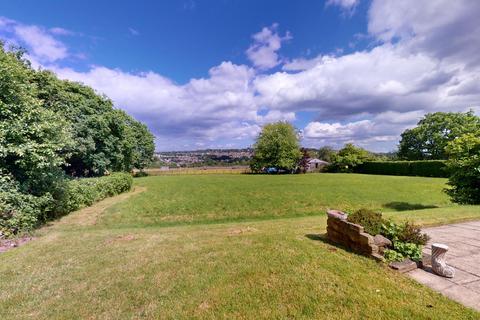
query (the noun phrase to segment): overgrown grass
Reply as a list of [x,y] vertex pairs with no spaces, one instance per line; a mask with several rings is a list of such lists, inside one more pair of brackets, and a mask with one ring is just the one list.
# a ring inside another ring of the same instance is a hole
[[[281,318],[310,319],[479,319],[479,314],[458,304],[371,260],[333,246],[323,240],[326,219],[319,208],[346,203],[347,192],[354,191],[347,204],[353,208],[369,203],[380,208],[386,203],[397,201],[439,207],[434,209],[395,212],[392,208],[387,215],[397,219],[409,218],[426,223],[450,222],[465,218],[480,218],[479,207],[452,207],[441,191],[444,181],[436,179],[323,174],[303,176],[233,176],[157,177],[136,179],[136,192],[105,200],[92,207],[70,214],[52,226],[38,231],[36,240],[0,255],[0,319],[155,319],[159,318],[172,319],[264,319]],[[197,224],[166,227],[161,218],[176,213],[181,224],[187,212]],[[239,214],[234,218],[253,218],[270,220],[205,224],[199,222],[219,222],[230,212]],[[244,208],[240,202],[263,190],[262,195]],[[297,198],[300,210],[290,213],[282,207],[298,208],[287,203]],[[250,215],[253,208],[264,214],[269,207],[274,214]],[[312,211],[319,216],[296,217]],[[316,187],[317,192],[301,193]],[[382,193],[395,191],[391,196]],[[350,188],[343,186],[349,180]],[[206,196],[207,191],[216,195]],[[117,203],[104,211],[111,203]]]

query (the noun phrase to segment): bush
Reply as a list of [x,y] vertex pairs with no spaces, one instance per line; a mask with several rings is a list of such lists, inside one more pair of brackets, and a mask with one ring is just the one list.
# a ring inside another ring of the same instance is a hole
[[133,177],[137,178],[138,177],[145,177],[150,175],[145,171],[142,170],[134,172]]
[[58,200],[57,205],[54,211],[56,215],[63,215],[94,203],[107,197],[113,196],[121,193],[130,190],[132,186],[133,180],[132,175],[125,173],[115,173],[111,175],[97,178],[89,178],[77,179],[69,181],[65,184],[63,191]]
[[9,175],[0,174],[0,237],[9,237],[24,231],[29,231],[36,227],[46,207],[47,207],[52,203],[52,199],[50,195],[46,195],[39,197],[23,193],[20,191],[19,184]]
[[402,254],[394,250],[390,249],[386,249],[384,252],[384,257],[388,262],[399,261],[403,261],[405,258]]
[[419,226],[407,221],[402,225],[401,230],[401,231],[398,236],[398,240],[402,242],[413,243],[417,245],[425,245],[429,239],[428,235],[424,233],[421,232],[421,230],[420,226]]
[[384,255],[387,261],[401,261],[405,258],[410,258],[411,260],[418,261],[422,259],[422,246],[426,244],[429,238],[426,234],[422,233],[420,227],[408,221],[400,225],[397,224],[391,221],[386,221],[382,227],[382,234],[393,242],[393,249],[385,250]]
[[447,152],[450,157],[447,163],[448,170],[451,174],[448,184],[452,187],[446,190],[447,194],[451,195],[452,201],[463,204],[480,204],[480,131],[475,134],[468,134],[454,140],[447,145]]
[[355,168],[355,172],[359,173],[370,174],[392,175],[407,176],[441,177],[447,177],[446,161],[442,160],[425,160],[423,161],[371,161],[362,163]]
[[366,232],[372,235],[380,234],[383,225],[385,221],[382,217],[382,214],[368,209],[360,209],[352,214],[348,215],[347,221],[363,226],[365,231]]
[[394,249],[395,251],[401,255],[406,258],[408,258],[414,261],[420,261],[422,258],[422,247],[423,246],[412,243],[398,241],[393,243]]
[[349,143],[344,146],[338,153],[331,155],[331,163],[326,169],[330,172],[354,172],[355,168],[360,165],[366,161],[370,161],[375,159],[374,155],[364,149]]
[[399,225],[391,221],[386,221],[382,226],[381,234],[388,238],[393,242],[397,242],[397,241],[416,244],[417,245],[425,245],[429,239],[428,235],[421,232],[420,226],[414,224],[414,223],[407,221],[404,223]]

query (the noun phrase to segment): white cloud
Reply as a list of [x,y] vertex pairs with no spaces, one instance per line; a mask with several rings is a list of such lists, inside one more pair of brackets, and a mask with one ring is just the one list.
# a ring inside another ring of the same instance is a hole
[[39,26],[33,25],[25,25],[13,20],[2,17],[0,17],[0,33],[9,39],[14,44],[25,46],[29,51],[29,55],[33,61],[51,63],[63,59],[69,56],[68,50],[65,44],[54,37],[55,34],[58,35],[62,32],[65,34],[67,30],[59,28],[54,28],[50,31]]
[[373,151],[392,151],[401,133],[406,129],[414,125],[425,113],[421,111],[415,111],[406,113],[400,112],[388,111],[379,114],[370,119],[342,123],[338,122],[325,122],[315,121],[308,123],[303,132],[304,142],[308,145],[317,147],[323,145],[330,145],[337,148],[341,148],[345,143],[352,142],[362,146],[366,146]]
[[454,1],[444,0],[405,0],[401,1],[391,0],[374,0],[370,6],[368,28],[369,32],[381,41],[388,42],[398,40],[411,52],[421,52],[428,53],[438,58],[453,61],[459,61],[464,64],[480,66],[480,57],[478,53],[480,49],[480,43],[478,35],[480,31],[480,25],[478,21],[480,14],[480,1],[458,0]]
[[57,60],[66,58],[68,55],[68,51],[65,45],[59,41],[55,39],[50,35],[43,30],[36,26],[29,26],[19,25],[14,27],[16,35],[28,45],[31,50],[31,54],[37,58],[43,61],[52,62]]
[[[230,62],[223,62],[219,65],[209,70],[209,78],[192,79],[184,85],[179,85],[167,78],[153,72],[135,74],[116,69],[111,69],[103,67],[94,67],[87,72],[78,72],[71,69],[61,68],[55,68],[56,73],[63,78],[82,82],[95,88],[100,92],[107,94],[114,102],[116,106],[123,109],[140,120],[146,122],[157,136],[167,136],[179,140],[186,139],[192,141],[211,144],[220,139],[230,139],[237,140],[254,138],[260,129],[260,125],[266,122],[294,118],[294,113],[290,112],[272,111],[263,116],[258,114],[258,109],[255,99],[252,81],[255,75],[254,70],[244,65],[236,65]],[[157,147],[166,149],[177,147],[177,141],[168,139],[158,143],[167,143]]]
[[[295,121],[299,112],[309,112],[314,115],[303,131],[305,144],[315,146],[330,144],[338,147],[351,141],[376,151],[394,149],[401,132],[414,125],[426,112],[443,111],[464,111],[469,108],[480,110],[480,45],[478,17],[480,13],[480,3],[460,0],[454,2],[411,0],[397,1],[373,0],[368,15],[369,37],[376,40],[374,47],[351,53],[322,54],[311,59],[294,58],[287,61],[278,54],[283,42],[292,37],[288,33],[280,37],[276,23],[253,35],[253,43],[246,52],[254,68],[227,61],[211,68],[207,77],[189,80],[186,84],[179,84],[155,72],[132,73],[124,70],[93,66],[84,72],[61,67],[61,59],[68,51],[63,44],[57,46],[54,31],[39,27],[31,29],[27,35],[40,31],[39,40],[45,34],[55,41],[48,42],[30,41],[33,58],[43,65],[57,72],[61,77],[86,83],[112,98],[116,106],[125,110],[140,120],[145,121],[156,135],[159,149],[193,148],[197,145],[208,146],[248,146],[263,124],[279,120]],[[17,34],[14,28],[22,24],[0,17],[0,31],[6,31],[15,41],[26,42],[25,35]],[[342,2],[333,3],[353,10],[359,1]],[[265,71],[282,64],[282,71],[271,73]],[[49,49],[41,47],[46,42]]]
[[288,31],[283,37],[279,35],[277,31],[278,27],[278,24],[274,24],[270,27],[265,27],[259,32],[253,35],[254,43],[247,49],[246,53],[248,58],[256,68],[264,70],[270,69],[280,64],[281,62],[277,52],[281,48],[282,42],[292,39],[292,37]]
[[354,12],[357,5],[359,4],[360,0],[329,0],[326,2],[326,6],[337,6],[341,8],[343,10],[344,14],[353,15]]

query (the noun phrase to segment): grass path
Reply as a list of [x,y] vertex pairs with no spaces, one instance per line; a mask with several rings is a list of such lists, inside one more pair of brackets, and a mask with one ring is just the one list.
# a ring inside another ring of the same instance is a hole
[[[241,222],[235,221],[173,226],[155,224],[144,226],[144,216],[140,214],[136,223],[125,224],[120,208],[127,207],[158,191],[153,182],[137,181],[137,185],[149,188],[105,200],[88,209],[78,211],[37,232],[37,240],[0,255],[0,319],[219,319],[270,319],[274,318],[319,319],[479,319],[480,315],[368,259],[332,246],[323,240],[326,219],[324,215],[283,217],[272,219]],[[458,219],[480,217],[478,210],[464,207],[459,211],[448,206],[441,208],[387,213],[396,219],[398,214],[431,224]],[[113,225],[114,220],[120,222],[120,227]],[[159,177],[157,183],[164,183],[163,177]],[[151,206],[159,205],[152,200]]]

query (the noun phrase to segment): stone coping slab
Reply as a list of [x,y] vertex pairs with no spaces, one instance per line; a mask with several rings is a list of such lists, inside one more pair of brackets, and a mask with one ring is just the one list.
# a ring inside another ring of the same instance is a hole
[[442,243],[448,246],[449,250],[446,255],[447,264],[455,268],[456,272],[455,277],[450,279],[438,276],[432,272],[430,267],[427,266],[423,269],[417,269],[407,273],[410,277],[423,284],[466,306],[474,309],[480,311],[480,221],[476,221],[423,229],[423,231],[429,235],[431,239],[424,248],[424,254],[431,254],[431,243]]

